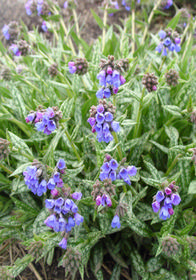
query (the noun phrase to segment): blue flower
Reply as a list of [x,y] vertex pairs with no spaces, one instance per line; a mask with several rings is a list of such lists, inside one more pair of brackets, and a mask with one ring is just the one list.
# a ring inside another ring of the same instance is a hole
[[173,0],[168,0],[167,3],[163,8],[164,9],[169,9],[173,4]]
[[128,175],[131,176],[135,176],[137,173],[137,168],[134,166],[129,166],[127,167]]
[[152,206],[153,210],[155,213],[159,211],[160,207],[160,203],[156,201],[152,203]]
[[172,194],[171,197],[171,203],[176,206],[177,205],[181,202],[181,199],[179,195],[177,194]]
[[158,202],[162,202],[160,201],[164,200],[165,196],[163,192],[164,191],[158,191],[156,195],[156,201]]
[[56,184],[57,183],[55,183],[53,178],[50,178],[48,182],[47,187],[48,189],[53,190],[55,188]]
[[77,67],[75,66],[75,62],[70,61],[68,64],[69,71],[72,75],[73,74],[77,71]]
[[53,176],[53,179],[55,183],[58,183],[60,179],[60,173],[59,172],[55,172]]
[[82,197],[82,193],[80,192],[75,192],[71,195],[72,197],[72,198],[76,200],[80,200]]
[[9,40],[10,38],[9,30],[9,26],[5,24],[3,28],[2,29],[3,34],[6,40]]
[[159,216],[161,219],[166,220],[168,218],[170,218],[170,213],[169,215],[168,208],[167,207],[163,206],[160,211]]
[[59,244],[59,245],[61,248],[66,250],[67,246],[67,239],[65,238],[63,238]]
[[59,231],[62,231],[60,232],[65,231],[66,226],[66,222],[64,218],[62,217],[60,217],[59,220]]
[[83,224],[84,219],[83,216],[79,215],[81,214],[76,213],[74,216],[75,220],[75,224],[79,226],[82,222]]
[[32,0],[28,0],[26,4],[25,3],[25,7],[27,15],[30,15],[28,16],[32,15],[31,6],[33,2]]
[[112,159],[109,161],[109,165],[110,169],[115,170],[118,168],[118,164],[116,160]]
[[158,31],[160,32],[158,33],[161,39],[164,39],[166,36],[166,32],[164,30],[160,30],[162,31]]
[[41,195],[47,191],[47,182],[44,180],[42,180],[37,189],[37,195],[39,196],[43,196]]
[[53,229],[54,228],[57,221],[55,214],[53,214],[48,217],[47,218],[44,222],[47,226]]
[[114,132],[119,132],[120,131],[120,127],[119,122],[113,121],[112,123],[111,121],[111,126]]
[[45,207],[49,209],[52,209],[54,207],[55,203],[54,199],[46,199],[45,202]]
[[102,70],[97,76],[98,81],[99,79],[99,85],[104,86],[106,86],[106,74],[105,70]]
[[48,28],[45,20],[44,22],[43,20],[42,25],[41,27],[44,32],[47,32],[48,30]]
[[21,56],[21,52],[19,50],[18,46],[16,44],[12,44],[9,48],[14,54],[16,56]]
[[66,168],[66,165],[64,160],[63,159],[59,159],[59,161],[57,163],[57,168],[61,170]]
[[96,97],[100,99],[102,99],[104,96],[104,92],[103,88],[102,88],[98,90],[96,94]]
[[111,225],[112,228],[117,228],[115,227],[120,228],[121,227],[120,220],[118,215],[115,215],[113,218]]

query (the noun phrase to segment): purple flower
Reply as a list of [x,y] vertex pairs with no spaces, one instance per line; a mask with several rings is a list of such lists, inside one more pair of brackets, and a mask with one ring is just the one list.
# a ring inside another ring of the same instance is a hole
[[177,194],[172,194],[171,197],[171,203],[176,206],[177,205],[181,202],[181,199],[179,195]]
[[161,202],[165,197],[163,191],[158,191],[156,195],[156,198],[157,202]]
[[77,68],[78,67],[76,67],[74,62],[70,61],[68,64],[69,71],[72,75],[73,74],[76,72]]
[[60,179],[60,173],[59,172],[55,172],[53,176],[53,179],[55,183],[58,183]]
[[171,43],[171,39],[167,37],[164,41],[163,43],[167,48]]
[[131,176],[135,176],[137,173],[137,168],[134,166],[128,166],[127,169],[128,175]]
[[57,164],[57,168],[61,170],[64,169],[65,169],[66,165],[64,160],[63,159],[59,159],[58,163]]
[[113,121],[111,122],[111,126],[114,132],[119,132],[120,131],[120,127],[119,122]]
[[100,99],[102,99],[104,96],[104,92],[103,88],[102,88],[98,90],[96,94],[96,97]]
[[9,40],[10,38],[9,30],[9,26],[5,24],[3,28],[2,29],[3,34],[6,40]]
[[105,121],[108,122],[112,122],[113,118],[113,114],[109,112],[106,112],[105,115]]
[[108,179],[108,173],[102,172],[101,172],[99,177],[101,181],[106,180],[104,179]]
[[57,221],[55,214],[53,214],[48,217],[47,218],[44,222],[47,226],[53,229],[54,228]]
[[49,209],[52,209],[54,207],[55,203],[56,202],[52,199],[46,199],[45,202],[45,207]]
[[60,207],[64,204],[64,199],[61,197],[59,197],[55,202],[55,206]]
[[67,9],[68,5],[68,1],[65,1],[63,7],[65,9]]
[[14,55],[19,56],[21,56],[21,52],[19,50],[17,45],[16,44],[12,44],[9,48],[14,54]]
[[102,198],[99,194],[96,198],[96,204],[98,207],[101,203]]
[[119,174],[120,178],[122,178],[123,179],[128,177],[128,172],[125,168],[121,168]]
[[47,185],[47,188],[51,190],[55,190],[54,189],[56,185],[53,178],[50,178]]
[[79,215],[81,214],[76,213],[74,216],[75,220],[75,224],[79,226],[84,220],[83,216]]
[[42,25],[41,27],[44,32],[47,32],[48,30],[48,28],[45,20],[44,22],[43,20]]
[[60,217],[59,220],[59,231],[62,231],[60,232],[65,231],[66,223],[65,219],[62,217]]
[[63,238],[59,244],[59,245],[61,248],[66,250],[67,246],[67,239],[65,238]]
[[105,78],[106,74],[105,70],[103,70],[97,75],[97,79],[99,80],[99,85],[104,86],[106,86],[106,76]]
[[109,161],[109,165],[110,169],[115,170],[118,168],[118,164],[116,160],[112,159]]
[[163,30],[162,30],[158,33],[161,39],[164,39],[166,36],[166,32]]
[[77,213],[78,209],[77,205],[74,203],[73,202],[71,209],[71,210],[73,213]]
[[170,215],[168,211],[167,207],[163,206],[160,211],[159,216],[161,219],[166,220],[168,218],[170,218]]
[[172,192],[172,190],[168,187],[166,188],[165,189],[165,193],[166,195],[170,195]]
[[78,200],[80,200],[82,197],[82,193],[80,192],[76,192],[71,195],[73,199]]
[[104,113],[104,109],[105,110],[103,105],[101,104],[100,103],[97,107],[97,112],[100,113]]
[[26,4],[25,3],[25,7],[27,15],[30,15],[28,16],[32,15],[31,6],[33,2],[32,0],[28,0]]
[[112,228],[117,228],[115,227],[120,228],[121,224],[120,225],[120,220],[118,215],[115,215],[113,218],[111,225]]
[[163,8],[164,9],[169,9],[173,4],[173,0],[168,0],[167,3]]
[[99,113],[97,113],[96,116],[96,120],[98,124],[103,124],[104,120],[105,120],[105,116],[103,114]]
[[47,191],[47,182],[44,180],[42,180],[37,189],[37,195],[39,196],[43,196],[41,195]]
[[96,121],[97,120],[93,117],[91,117],[86,121],[88,121],[91,126],[91,127],[95,125]]
[[152,203],[152,206],[153,210],[155,213],[159,211],[160,207],[160,203],[156,201]]

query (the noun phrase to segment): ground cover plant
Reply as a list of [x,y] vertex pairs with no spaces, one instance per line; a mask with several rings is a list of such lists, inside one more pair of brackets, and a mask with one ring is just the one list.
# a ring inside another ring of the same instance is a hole
[[[60,279],[150,279],[154,280],[169,279],[196,279],[196,215],[195,211],[196,181],[196,99],[195,88],[196,84],[195,37],[196,23],[193,12],[178,8],[177,4],[172,1],[155,1],[151,11],[143,1],[105,1],[99,5],[103,12],[103,20],[92,10],[93,18],[102,31],[102,35],[90,46],[82,38],[76,10],[78,3],[74,1],[65,1],[63,8],[53,1],[44,1],[28,0],[24,7],[28,16],[38,15],[42,21],[42,28],[29,31],[23,23],[11,22],[6,24],[2,30],[6,44],[0,43],[1,63],[0,146],[0,247],[2,263],[0,270],[1,279],[18,279],[27,266],[32,270],[36,279],[52,279],[47,274],[45,266],[50,266],[52,271],[63,267],[64,275]],[[117,14],[120,9],[126,9],[130,15],[119,25],[109,25],[107,20]],[[151,22],[160,15],[165,19],[156,34],[150,31]],[[12,256],[11,246],[18,246],[24,256]],[[69,24],[65,25],[62,14],[64,8],[70,16]],[[4,256],[9,251],[12,261],[10,265],[4,262]],[[171,8],[176,11],[172,19],[165,18]],[[39,263],[44,267],[38,268]]]

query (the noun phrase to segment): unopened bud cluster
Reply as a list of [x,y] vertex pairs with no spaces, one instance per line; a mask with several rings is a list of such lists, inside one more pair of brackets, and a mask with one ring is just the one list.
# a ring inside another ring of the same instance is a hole
[[0,160],[4,159],[9,153],[9,147],[8,149],[10,142],[5,139],[1,138],[0,139]]
[[76,58],[76,59],[75,63],[74,61],[70,61],[68,64],[69,71],[71,74],[75,74],[74,73],[79,75],[83,75],[87,73],[88,69],[88,63],[86,59],[84,58]]
[[93,186],[93,190],[91,194],[93,196],[93,200],[96,201],[96,205],[98,206],[100,205],[104,206],[108,206],[108,207],[112,206],[111,196],[115,195],[115,185],[113,185],[111,179],[108,179],[103,182],[103,183],[98,180],[96,182]]
[[177,238],[170,237],[172,236],[169,236],[165,237],[162,241],[162,250],[165,254],[165,255],[169,257],[172,256],[177,255],[179,253],[180,249],[180,245],[176,239]]
[[191,255],[192,255],[196,256],[196,237],[194,236],[187,236],[187,238],[186,239],[189,244],[190,251]]
[[179,204],[181,200],[181,199],[178,193],[177,192],[179,187],[175,185],[175,181],[173,181],[162,191],[158,191],[156,195],[154,196],[152,206],[153,210],[155,213],[159,211],[160,209],[159,218],[165,220],[168,218],[170,218],[170,216],[174,214],[173,205],[175,206]]
[[30,51],[30,47],[28,43],[24,40],[21,40],[13,44],[9,47],[9,50],[16,56],[24,56],[28,55],[29,51]]
[[107,143],[108,143],[113,140],[113,136],[111,133],[112,131],[116,132],[120,132],[120,127],[119,123],[113,120],[114,118],[115,109],[116,109],[111,102],[107,103],[105,99],[99,101],[99,105],[97,107],[93,105],[90,110],[90,117],[88,121],[92,128],[93,133],[97,132],[97,138],[99,142],[103,141]]
[[37,110],[38,111],[31,111],[29,115],[27,116],[26,121],[27,123],[32,122],[30,123],[35,124],[36,129],[39,131],[41,131],[48,135],[50,135],[59,125],[59,121],[62,117],[62,112],[58,110],[58,107],[54,107],[45,109],[44,110],[42,106],[39,106]]
[[178,84],[179,76],[178,72],[173,69],[170,69],[165,75],[166,81],[169,86],[173,86],[174,87]]
[[18,24],[19,23],[15,21],[11,21],[7,26],[6,23],[2,29],[3,34],[6,40],[11,41],[9,42],[13,42],[18,39],[20,31],[20,29]]
[[98,73],[97,78],[99,81],[99,85],[103,87],[102,88],[98,90],[96,94],[97,98],[108,98],[113,94],[117,94],[120,85],[124,84],[126,81],[124,77],[122,76],[122,72],[126,71],[129,67],[129,63],[128,59],[122,59],[118,61],[114,61],[114,56],[110,55],[109,54],[108,59],[109,60],[101,59],[100,66],[101,70],[99,74]]
[[55,77],[58,73],[58,64],[57,63],[53,63],[48,69],[48,73],[51,77]]
[[7,80],[5,81],[9,81],[11,78],[11,72],[10,68],[9,68],[5,66],[1,69],[1,75],[2,79]]
[[144,86],[148,91],[149,92],[156,91],[157,89],[158,82],[157,80],[158,78],[153,74],[155,73],[148,73],[144,74],[142,81],[142,83]]

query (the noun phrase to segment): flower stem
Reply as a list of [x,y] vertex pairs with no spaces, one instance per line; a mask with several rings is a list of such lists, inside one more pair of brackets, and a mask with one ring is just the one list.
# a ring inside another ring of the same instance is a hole
[[148,19],[148,21],[145,28],[141,44],[143,45],[145,41],[148,30],[154,15],[155,10],[157,9],[160,4],[162,0],[158,0],[156,4],[154,6],[153,10],[152,10]]
[[160,73],[165,62],[167,57],[165,55],[164,58],[163,57],[162,62],[159,68]]
[[114,132],[113,133],[114,139],[116,144],[118,144],[117,148],[119,156],[120,159],[124,158],[123,157],[122,149],[121,148],[117,134]]
[[142,91],[142,95],[141,97],[138,111],[136,121],[135,130],[134,128],[133,138],[138,138],[139,134],[140,123],[142,114],[142,106],[145,90],[145,86]]
[[72,140],[70,135],[68,131],[62,123],[63,128],[64,126],[65,132],[65,133],[69,142],[72,147],[73,150],[75,154],[77,159],[78,159],[79,162],[83,161],[82,160],[79,154],[73,141]]
[[[76,10],[74,7],[72,10],[75,23],[76,27],[76,33],[79,40],[81,39],[80,34],[79,26],[78,19],[76,12]],[[81,44],[79,44],[79,54],[80,56],[81,48]]]
[[135,50],[135,6],[132,10],[132,56],[134,54]]
[[103,25],[102,40],[102,52],[103,52],[105,45],[105,39],[106,31],[107,17],[107,12],[108,4],[106,4],[104,8],[104,12],[103,23],[104,27]]

